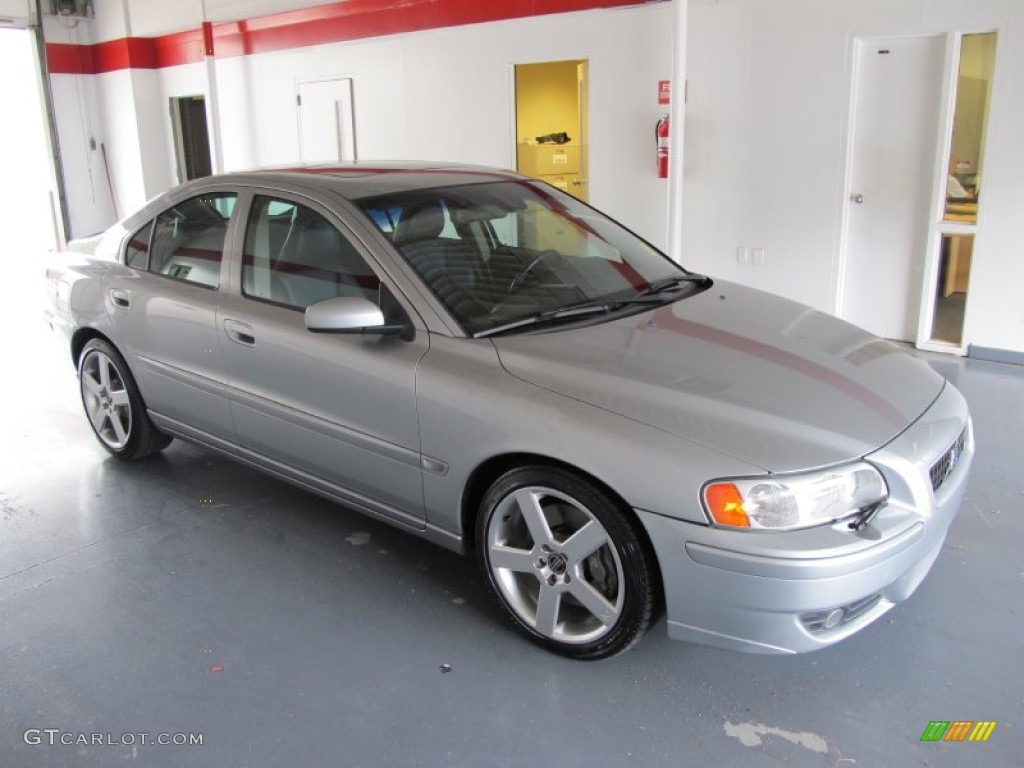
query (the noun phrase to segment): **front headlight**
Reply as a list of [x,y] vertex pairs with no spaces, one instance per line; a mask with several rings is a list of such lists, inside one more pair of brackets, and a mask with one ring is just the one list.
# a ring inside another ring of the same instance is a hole
[[788,530],[811,527],[838,521],[879,505],[888,498],[888,490],[884,479],[876,468],[864,461],[846,466],[803,474],[715,480],[705,486],[702,494],[704,506],[713,523],[719,526],[752,530]]

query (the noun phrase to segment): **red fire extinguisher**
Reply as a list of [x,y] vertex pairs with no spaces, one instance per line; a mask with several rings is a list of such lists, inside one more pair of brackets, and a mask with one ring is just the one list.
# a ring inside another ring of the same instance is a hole
[[669,138],[670,130],[669,115],[665,114],[657,123],[656,128],[657,162],[658,178],[668,178],[669,158]]

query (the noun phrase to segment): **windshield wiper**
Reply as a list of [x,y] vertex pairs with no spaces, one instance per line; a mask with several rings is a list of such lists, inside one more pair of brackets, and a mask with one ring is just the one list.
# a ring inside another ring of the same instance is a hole
[[602,314],[618,309],[625,301],[591,301],[547,310],[524,318],[477,332],[473,334],[473,338],[481,338],[524,327],[539,325],[549,322],[593,314]]
[[549,309],[527,317],[474,333],[473,338],[481,338],[498,334],[508,331],[591,314],[604,314],[618,310],[627,305],[648,304],[662,304],[665,300],[657,294],[680,288],[683,284],[703,284],[710,280],[704,275],[688,274],[659,279],[650,284],[647,289],[630,297],[583,302],[563,307]]
[[685,284],[704,284],[710,281],[708,277],[700,274],[693,273],[684,275],[674,275],[659,279],[649,284],[647,288],[637,294],[637,297],[651,296],[672,290],[676,290],[680,288]]

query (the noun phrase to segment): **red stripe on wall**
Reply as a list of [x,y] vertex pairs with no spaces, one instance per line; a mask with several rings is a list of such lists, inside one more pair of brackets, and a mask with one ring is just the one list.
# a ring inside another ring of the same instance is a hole
[[[658,0],[406,0],[399,4],[391,0],[346,0],[337,3],[258,17],[247,20],[213,25],[212,36],[216,54],[221,57],[270,52],[400,33],[560,13],[635,5]],[[203,29],[197,29],[151,38],[125,38],[92,45],[46,44],[47,65],[51,74],[95,74],[130,68],[161,68],[203,61],[205,50]]]
[[[205,57],[204,50],[204,40],[202,30],[196,29],[154,38],[154,54],[157,68],[162,68],[203,61]],[[216,27],[214,33],[216,37]]]
[[153,49],[153,40],[149,38],[136,38],[132,37],[113,40],[93,45],[93,59],[96,72],[108,72],[123,69],[135,68],[142,69],[151,69],[156,67]]
[[92,45],[81,45],[50,43],[46,44],[47,66],[51,74],[94,74],[132,68],[152,69],[157,66],[154,54],[154,40],[149,38],[121,38]]
[[55,43],[46,43],[46,50],[47,67],[51,73],[68,74],[95,74],[95,67],[93,61],[93,47],[88,45],[82,45]]

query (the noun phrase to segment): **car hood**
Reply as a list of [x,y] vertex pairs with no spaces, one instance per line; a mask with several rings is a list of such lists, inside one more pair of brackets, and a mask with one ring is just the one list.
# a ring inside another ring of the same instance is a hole
[[921,415],[941,391],[945,381],[924,362],[850,324],[794,302],[731,283],[719,281],[702,293],[638,314],[587,327],[493,339],[503,366],[510,374],[534,384],[649,425],[772,472],[790,471],[834,464],[865,455],[890,441]]

